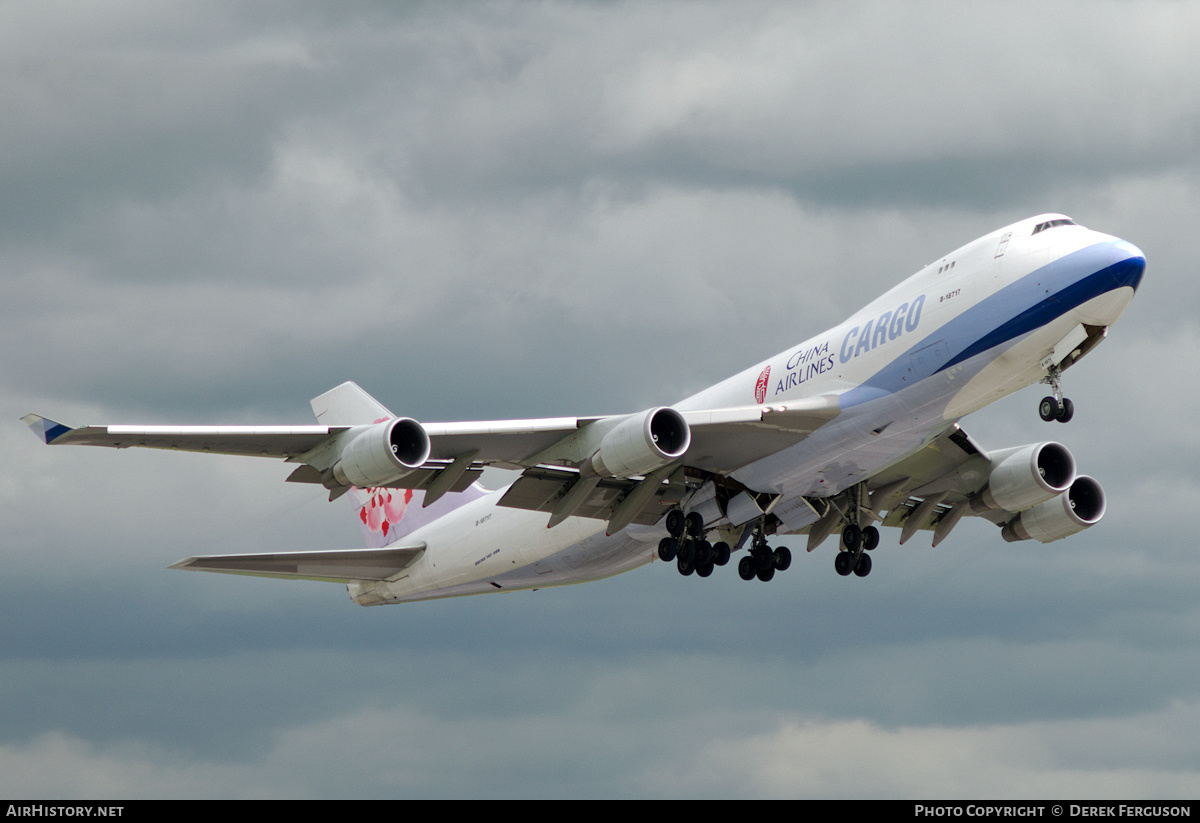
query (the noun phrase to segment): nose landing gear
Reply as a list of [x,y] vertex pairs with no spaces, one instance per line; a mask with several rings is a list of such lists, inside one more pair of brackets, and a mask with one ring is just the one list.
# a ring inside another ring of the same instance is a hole
[[1060,384],[1061,370],[1056,366],[1051,366],[1048,375],[1041,381],[1052,387],[1053,395],[1044,397],[1039,404],[1039,415],[1043,421],[1049,422],[1054,421],[1066,423],[1072,419],[1074,412],[1074,407],[1071,400],[1063,396]]

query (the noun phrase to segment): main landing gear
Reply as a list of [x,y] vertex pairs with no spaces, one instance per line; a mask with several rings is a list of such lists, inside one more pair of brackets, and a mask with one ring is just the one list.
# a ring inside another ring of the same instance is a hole
[[757,526],[753,534],[752,543],[747,555],[740,560],[738,566],[739,576],[744,580],[751,580],[756,577],[764,583],[773,579],[776,571],[784,571],[789,568],[792,560],[790,550],[785,547],[778,547],[773,550],[768,546],[761,526]]
[[675,509],[667,514],[666,525],[670,536],[663,538],[658,546],[658,557],[666,563],[676,559],[678,571],[685,576],[695,573],[702,577],[711,576],[715,566],[725,566],[731,557],[731,547],[724,541],[713,544],[705,540],[703,517],[696,511],[685,515],[680,509]]
[[[686,515],[677,509],[667,513],[666,524],[669,535],[660,541],[657,554],[663,562],[676,561],[679,572],[686,577],[694,573],[701,577],[710,577],[715,567],[728,564],[732,550],[728,542],[722,541],[713,544],[704,539],[703,517],[695,511]],[[742,558],[738,565],[739,574],[744,580],[758,579],[769,582],[777,571],[787,570],[791,563],[791,552],[785,547],[769,549],[760,524],[755,529],[748,555]]]
[[872,562],[870,555],[865,553],[874,550],[880,543],[880,533],[876,527],[870,526],[861,529],[854,523],[843,528],[841,539],[841,549],[835,558],[835,569],[839,575],[847,576],[853,573],[860,577],[865,577],[871,572]]
[[865,499],[866,493],[865,484],[859,483],[845,491],[848,504],[844,513],[844,520],[846,524],[842,530],[839,551],[835,559],[835,569],[839,575],[848,576],[852,573],[859,577],[865,577],[871,572],[872,562],[869,552],[877,548],[880,542],[880,532],[874,525],[860,526],[860,517],[864,509],[874,511]]
[[1066,423],[1072,419],[1074,412],[1074,407],[1071,400],[1064,397],[1060,385],[1060,369],[1056,366],[1050,368],[1048,375],[1041,381],[1053,387],[1053,395],[1043,398],[1039,405],[1039,414],[1042,420],[1048,422],[1055,421]]

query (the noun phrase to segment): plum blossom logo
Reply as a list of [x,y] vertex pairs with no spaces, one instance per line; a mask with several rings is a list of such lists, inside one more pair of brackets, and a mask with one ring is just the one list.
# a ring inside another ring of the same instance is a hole
[[756,402],[760,404],[764,402],[769,381],[770,371],[769,364],[760,374],[757,380],[755,388],[755,396]]
[[414,492],[410,489],[394,489],[379,487],[375,487],[362,490],[369,496],[360,509],[360,519],[370,532],[382,532],[386,537],[392,527],[402,519]]

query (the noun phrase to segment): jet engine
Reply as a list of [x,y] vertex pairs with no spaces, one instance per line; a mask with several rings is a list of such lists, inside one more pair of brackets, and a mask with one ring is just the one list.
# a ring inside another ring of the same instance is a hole
[[599,475],[611,477],[628,477],[646,474],[682,456],[690,445],[690,429],[682,414],[669,407],[656,407],[641,413],[631,414],[604,436],[597,451],[591,458],[591,467]]
[[1069,489],[1076,477],[1075,461],[1067,448],[1053,441],[998,451],[992,454],[992,467],[987,485],[972,501],[972,508],[977,512],[993,511],[999,509],[1010,512],[1019,512],[1049,500]]
[[1054,498],[1024,511],[1002,528],[1002,535],[1005,540],[1011,542],[1028,539],[1034,539],[1046,543],[1077,533],[1099,522],[1106,510],[1105,495],[1099,483],[1089,476],[1078,476],[1068,490]]
[[401,478],[422,465],[429,457],[431,446],[428,435],[418,421],[409,418],[397,418],[346,433],[348,440],[332,469],[333,479],[344,486],[366,487],[384,486]]

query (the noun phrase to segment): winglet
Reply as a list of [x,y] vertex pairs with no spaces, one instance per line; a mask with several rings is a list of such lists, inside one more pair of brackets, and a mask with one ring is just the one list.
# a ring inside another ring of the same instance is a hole
[[71,427],[35,414],[29,414],[20,419],[46,444],[51,444],[62,435],[72,431]]

